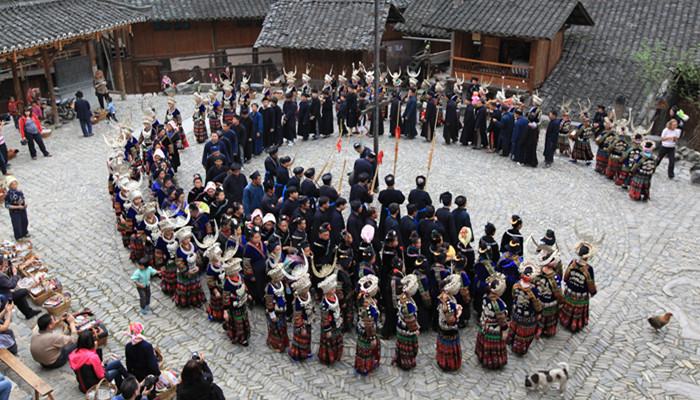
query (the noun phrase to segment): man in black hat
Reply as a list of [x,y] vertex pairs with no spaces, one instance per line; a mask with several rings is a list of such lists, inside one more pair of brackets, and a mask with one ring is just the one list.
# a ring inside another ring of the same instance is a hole
[[351,213],[347,220],[347,229],[348,233],[352,236],[352,245],[354,253],[359,256],[359,247],[362,242],[361,235],[360,237],[361,231],[365,224],[364,218],[362,217],[361,213],[364,208],[361,201],[357,200],[350,200]]
[[487,130],[487,111],[483,100],[479,99],[476,104],[475,109],[474,136],[472,143],[474,149],[478,149],[487,147],[488,143],[486,134]]
[[359,142],[355,142],[353,145],[353,149],[359,154],[359,158],[366,158],[368,154],[372,152],[372,150],[366,146]]
[[417,116],[417,109],[416,88],[410,88],[408,93],[408,97],[404,111],[402,119],[403,126],[402,133],[406,138],[411,139],[415,138],[417,134],[416,126]]
[[219,140],[225,143],[227,147],[228,151],[228,158],[230,162],[234,162],[238,153],[238,142],[237,137],[235,132],[232,128],[233,124],[232,121],[223,121],[222,124],[222,129],[219,135]]
[[268,155],[264,163],[265,167],[265,177],[264,181],[269,181],[274,184],[278,168],[280,165],[280,161],[278,157],[278,150],[276,146],[272,146],[267,149]]
[[301,183],[303,179],[304,168],[300,166],[298,166],[293,169],[293,175],[289,180],[286,186],[287,187],[293,186],[297,188],[298,191],[301,187]]
[[445,141],[448,145],[453,142],[457,142],[458,138],[459,122],[459,117],[457,111],[457,102],[460,96],[456,95],[453,95],[448,101],[446,105],[445,118],[445,122],[443,128],[443,137]]
[[421,136],[426,138],[427,141],[432,141],[437,115],[437,109],[435,96],[435,92],[432,90],[427,90],[427,101],[425,113],[423,117],[421,118],[422,126]]
[[432,201],[428,192],[427,193],[424,189],[426,183],[426,179],[423,175],[416,177],[416,188],[412,190],[409,194],[408,199],[408,203],[416,205],[418,212],[416,222],[417,226],[419,222],[424,216],[426,206],[432,205]]
[[345,98],[347,109],[347,126],[351,133],[355,134],[359,134],[358,123],[358,104],[357,95],[353,84],[348,84],[346,88],[348,92],[345,94]]
[[544,148],[545,168],[549,168],[553,162],[554,151],[557,147],[560,129],[561,119],[558,119],[556,110],[552,109],[549,114],[550,121],[547,127],[545,138]]
[[329,90],[325,89],[322,93],[323,102],[322,103],[321,115],[319,125],[319,129],[320,133],[323,137],[327,137],[334,133],[333,118],[333,101]]
[[315,172],[315,168],[311,167],[304,172],[305,178],[301,184],[300,189],[300,194],[306,196],[310,199],[312,206],[311,205],[312,210],[315,210],[315,205],[316,201],[319,197],[319,190],[317,186],[314,182]]
[[288,156],[284,156],[279,159],[279,164],[276,171],[275,178],[276,176],[275,189],[275,194],[277,197],[284,198],[284,190],[290,179],[289,174],[289,166],[291,162],[291,158]]
[[489,153],[500,150],[499,145],[500,125],[501,121],[501,112],[500,108],[497,103],[489,102],[489,109],[491,112],[490,120],[488,126],[487,131],[490,136],[489,149],[488,151]]
[[445,232],[444,241],[456,247],[458,237],[454,217],[450,210],[450,207],[452,203],[452,195],[449,191],[441,194],[440,196],[440,200],[444,206],[436,210],[436,216],[438,221],[443,227]]
[[471,82],[467,90],[467,98],[471,98],[474,92],[480,93],[479,92],[480,88],[479,79],[476,77],[471,77]]
[[331,203],[334,203],[338,199],[339,195],[336,189],[332,185],[332,173],[325,173],[321,178],[323,185],[319,189],[319,197],[323,196],[328,197]]
[[249,117],[249,111],[247,107],[241,107],[240,111],[241,117],[240,123],[245,127],[247,134],[245,145],[244,153],[245,161],[248,162],[251,160],[253,153],[254,147],[255,131],[256,133],[255,124],[253,119]]
[[458,207],[452,211],[453,217],[454,215],[455,231],[459,233],[463,227],[467,227],[472,230],[472,242],[473,240],[473,230],[469,214],[466,209],[467,201],[466,196],[460,195],[455,198],[455,205]]
[[206,143],[203,151],[202,160],[202,165],[207,169],[212,166],[207,161],[210,155],[218,153],[223,155],[225,160],[227,164],[232,161],[228,158],[230,153],[224,142],[219,140],[219,131],[215,131],[211,133],[211,139]]
[[389,232],[393,230],[397,233],[398,237],[399,246],[403,246],[402,239],[400,233],[400,226],[399,222],[400,216],[400,207],[398,203],[391,203],[387,208],[387,214],[386,218],[380,221],[381,226],[380,231],[383,229],[384,233],[384,237]]
[[[390,174],[385,177],[385,183],[388,187],[378,193],[378,200],[382,205],[380,214],[379,233],[383,236],[389,231],[384,228],[384,223],[389,213],[389,205],[393,203],[400,205],[405,201],[405,197],[402,192],[394,187],[395,183],[394,175]],[[397,222],[400,218],[400,212],[397,216]]]
[[312,139],[315,140],[319,138],[319,124],[321,117],[321,102],[319,98],[317,89],[311,89],[311,97],[309,113],[309,134],[313,135]]
[[313,212],[311,209],[311,203],[310,199],[306,196],[300,195],[298,198],[298,205],[296,210],[292,214],[292,220],[299,216],[303,217],[305,224],[305,231],[307,235],[309,234],[311,229],[313,218]]
[[230,172],[224,180],[223,185],[224,191],[229,204],[233,204],[235,202],[241,203],[243,199],[243,192],[248,183],[246,177],[240,173],[241,165],[237,163],[233,163],[230,167]]
[[243,192],[243,205],[246,216],[248,217],[257,209],[261,208],[262,197],[264,196],[264,191],[261,185],[262,183],[262,175],[257,170],[249,176],[251,181],[245,188]]
[[521,158],[521,149],[519,145],[522,135],[523,137],[528,126],[528,120],[523,116],[523,112],[519,109],[514,110],[515,118],[515,122],[511,139],[511,151],[510,156],[511,160],[516,162],[520,162]]
[[314,264],[319,267],[325,264],[331,264],[333,261],[334,255],[332,251],[333,247],[331,246],[330,233],[331,228],[329,222],[324,222],[319,228],[316,235],[311,237],[311,247],[313,255]]
[[400,218],[399,225],[400,241],[406,250],[411,243],[411,234],[417,230],[416,220],[417,212],[417,205],[409,203],[406,207],[407,215]]
[[293,99],[292,93],[286,93],[283,108],[282,124],[283,130],[283,137],[287,142],[287,146],[293,146],[296,136],[297,108],[297,104]]
[[220,183],[225,179],[227,173],[229,168],[223,164],[227,161],[222,153],[217,155],[213,155],[209,157],[209,161],[214,163],[207,169],[205,183],[211,182],[212,181]]

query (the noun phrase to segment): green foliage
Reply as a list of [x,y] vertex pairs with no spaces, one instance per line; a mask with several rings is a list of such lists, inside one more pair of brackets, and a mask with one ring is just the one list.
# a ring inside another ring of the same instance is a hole
[[643,43],[637,51],[632,52],[632,59],[639,69],[637,78],[644,83],[646,93],[650,95],[657,95],[664,81],[669,80],[671,85],[668,89],[676,92],[680,96],[700,106],[700,43],[686,50],[681,50],[674,46],[664,46],[659,42],[652,43],[648,41]]

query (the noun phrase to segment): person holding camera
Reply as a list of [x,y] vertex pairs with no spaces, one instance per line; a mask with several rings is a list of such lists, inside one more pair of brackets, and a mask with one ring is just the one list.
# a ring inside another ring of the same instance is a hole
[[79,334],[77,342],[77,348],[72,352],[68,356],[71,369],[73,369],[76,375],[80,390],[85,393],[102,379],[109,381],[113,381],[119,388],[122,384],[123,380],[129,376],[129,375],[122,363],[118,359],[108,362],[103,362],[97,352],[97,344],[95,332],[91,330],[86,330]]
[[24,110],[24,114],[19,121],[19,128],[22,139],[22,145],[28,144],[31,157],[34,161],[37,159],[37,154],[35,146],[35,142],[45,157],[50,157],[52,156],[47,150],[41,136],[42,128],[38,116],[34,115],[30,107],[28,105]]
[[[46,368],[53,369],[59,368],[65,364],[68,360],[68,355],[75,349],[78,336],[74,317],[69,314],[64,314],[59,320],[55,320],[50,314],[44,314],[37,319],[37,326],[34,330],[30,340],[30,351],[34,360]],[[54,332],[60,322],[65,322],[69,324],[70,330],[70,335],[65,335],[60,332]]]
[[203,353],[194,353],[191,359],[184,365],[180,378],[180,382],[177,388],[177,400],[223,400],[225,399],[221,388],[213,382],[213,375],[206,362]]
[[[0,295],[0,348],[5,348],[16,356],[18,353],[18,349],[13,331],[10,328],[12,313],[14,307],[14,303],[9,303],[7,299],[4,295]],[[2,392],[0,389],[0,395]],[[2,399],[1,394],[0,399]]]
[[112,400],[147,400],[149,396],[155,387],[155,383],[149,387],[146,387],[146,381],[139,383],[135,377],[131,376],[124,380],[120,387],[121,393],[112,398]]

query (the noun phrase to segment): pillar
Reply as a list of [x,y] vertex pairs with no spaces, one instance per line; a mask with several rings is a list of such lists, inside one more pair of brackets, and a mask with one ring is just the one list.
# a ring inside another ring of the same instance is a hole
[[49,59],[48,52],[46,48],[42,47],[41,52],[43,62],[45,78],[49,87],[51,106],[53,116],[56,127],[61,124],[58,118],[55,93],[54,86],[51,74],[51,63]]

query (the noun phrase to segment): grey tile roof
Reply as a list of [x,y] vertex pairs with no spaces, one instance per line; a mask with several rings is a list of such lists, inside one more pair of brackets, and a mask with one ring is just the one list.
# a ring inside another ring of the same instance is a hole
[[[638,76],[639,69],[632,60],[632,54],[648,40],[659,42],[664,49],[672,45],[682,49],[692,49],[700,40],[700,0],[596,0],[585,3],[596,23],[595,27],[574,27],[566,31],[562,58],[540,89],[540,95],[545,101],[545,105],[558,105],[563,98],[576,100],[590,98],[594,104],[613,105],[617,96],[626,96],[628,107],[632,107],[640,123],[645,107],[653,102]],[[696,60],[700,55],[695,53]]]
[[395,30],[411,35],[424,37],[443,38],[450,38],[451,35],[449,31],[436,27],[429,27],[425,25],[435,18],[438,14],[448,14],[454,7],[454,0],[413,0],[402,13],[406,23],[399,23],[394,26]]
[[575,24],[594,25],[580,1],[576,0],[423,0],[423,1],[436,4],[443,8],[447,8],[447,2],[454,5],[446,12],[439,12],[429,17],[425,17],[423,24],[429,27],[445,29],[451,31],[469,32],[502,37],[515,37],[529,39],[552,39],[565,24]]
[[107,30],[145,20],[145,10],[127,6],[116,2],[99,0],[40,0],[22,1],[8,0],[0,2],[0,25],[2,29],[0,36],[0,54],[39,46],[62,40]]
[[[351,51],[367,51],[374,47],[374,0],[281,0],[273,4],[265,19],[262,30],[254,47],[270,47],[304,49]],[[380,29],[382,36],[387,22],[402,21],[401,15],[397,8],[385,0],[380,5]]]
[[219,20],[244,19],[263,20],[274,0],[124,0],[132,5],[151,5],[153,6],[148,16],[149,21]]
[[411,3],[417,1],[421,1],[419,0],[390,0],[391,4],[392,4],[398,9],[403,12]]

